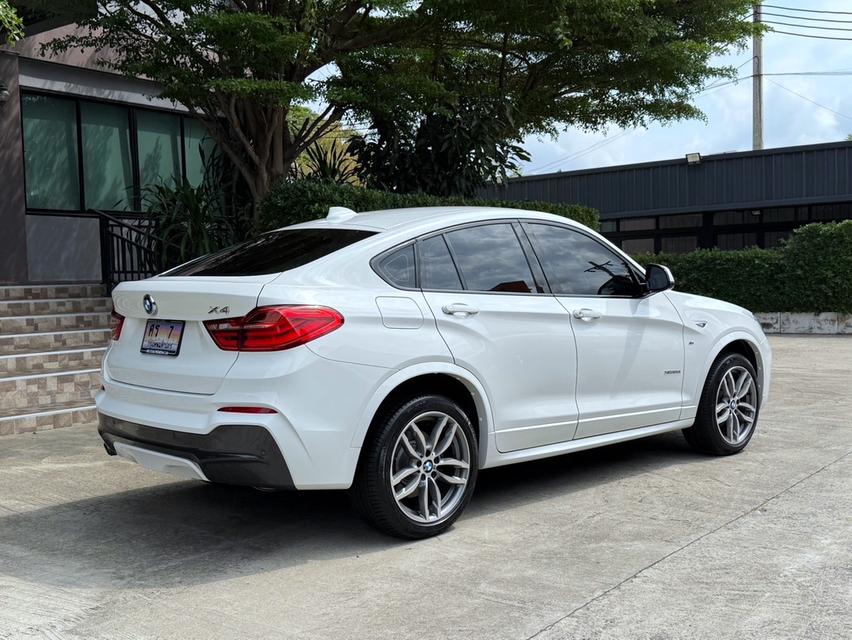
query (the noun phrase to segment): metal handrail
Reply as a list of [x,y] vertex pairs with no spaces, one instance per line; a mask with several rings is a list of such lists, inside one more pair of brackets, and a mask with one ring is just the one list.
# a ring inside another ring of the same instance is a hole
[[[162,252],[162,243],[160,239],[143,226],[130,224],[114,216],[99,210],[89,209],[89,213],[97,215],[99,220],[102,279],[109,293],[119,282],[127,280],[140,280],[153,276],[159,271],[157,258]],[[148,222],[146,218],[139,216],[138,220]]]

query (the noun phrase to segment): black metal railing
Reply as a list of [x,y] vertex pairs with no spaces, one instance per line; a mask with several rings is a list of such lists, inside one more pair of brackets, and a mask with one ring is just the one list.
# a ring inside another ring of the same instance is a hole
[[102,280],[110,293],[119,282],[145,279],[163,270],[158,257],[162,255],[159,241],[154,233],[151,222],[147,217],[140,215],[130,215],[119,218],[99,210],[89,210],[99,217]]

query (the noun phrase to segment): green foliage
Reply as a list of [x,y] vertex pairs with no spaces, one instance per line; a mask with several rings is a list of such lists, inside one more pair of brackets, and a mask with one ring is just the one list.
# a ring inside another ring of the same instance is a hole
[[234,175],[230,165],[220,153],[204,158],[205,172],[204,178],[197,187],[183,181],[173,180],[168,183],[149,185],[142,189],[142,206],[146,210],[149,228],[156,239],[156,252],[159,262],[158,267],[163,270],[197,257],[231,245],[248,237],[254,231],[247,215],[246,194],[242,192],[240,178]]
[[392,123],[383,126],[379,135],[371,138],[356,138],[350,143],[349,150],[357,159],[361,181],[372,188],[403,193],[420,192],[443,196],[459,195],[470,197],[488,181],[506,180],[508,173],[518,172],[518,161],[530,159],[525,150],[517,144],[517,131],[512,125],[511,108],[508,104],[490,101],[462,99],[458,105],[444,112],[425,115],[412,130]]
[[313,180],[300,180],[292,182],[282,181],[275,185],[261,206],[260,228],[266,230],[326,217],[330,206],[342,206],[361,212],[408,207],[443,206],[491,206],[542,211],[551,213],[575,220],[594,229],[598,229],[598,215],[596,210],[576,205],[568,205],[542,202],[485,200],[454,197],[439,197],[420,193],[400,194]]
[[5,40],[6,44],[11,46],[18,40],[24,37],[23,21],[17,14],[14,8],[9,4],[8,0],[0,0],[0,39]]
[[653,262],[670,266],[676,280],[676,289],[725,300],[757,312],[779,311],[792,312],[821,312],[828,311],[852,313],[852,231],[852,220],[839,223],[820,223],[807,225],[796,230],[788,241],[774,249],[753,248],[739,251],[702,250],[682,254],[647,254],[634,257],[643,265]]
[[323,140],[318,141],[309,147],[306,151],[298,166],[298,177],[304,179],[313,179],[325,181],[337,184],[357,184],[358,180],[355,162],[347,150],[347,146],[333,138],[328,144],[323,144]]

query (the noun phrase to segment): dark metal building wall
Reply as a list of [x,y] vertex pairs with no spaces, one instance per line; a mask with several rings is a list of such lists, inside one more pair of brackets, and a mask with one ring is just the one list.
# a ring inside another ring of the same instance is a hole
[[537,200],[581,204],[599,209],[602,219],[608,218],[772,207],[852,201],[852,142],[835,143],[706,156],[698,165],[689,165],[684,159],[515,178],[500,186],[490,186],[483,189],[481,196],[519,200]]

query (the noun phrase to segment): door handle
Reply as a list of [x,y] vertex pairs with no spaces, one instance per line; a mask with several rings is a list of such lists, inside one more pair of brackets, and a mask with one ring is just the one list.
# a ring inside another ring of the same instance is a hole
[[601,313],[592,309],[586,308],[582,308],[573,310],[573,315],[575,318],[587,321],[595,319],[599,319],[601,317]]
[[475,315],[480,311],[476,308],[462,303],[451,303],[453,304],[448,304],[442,307],[442,311],[446,314],[456,317],[463,318]]

